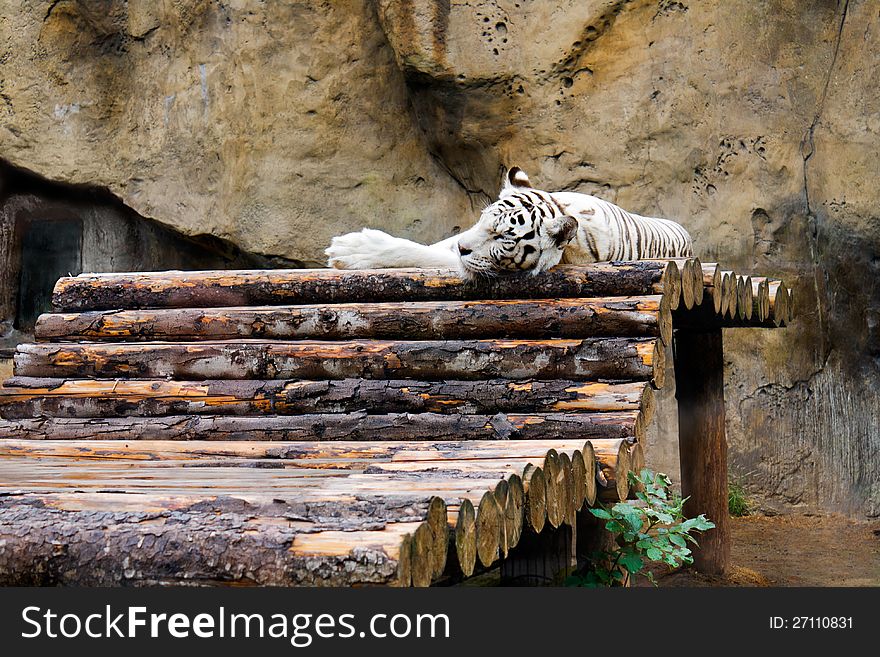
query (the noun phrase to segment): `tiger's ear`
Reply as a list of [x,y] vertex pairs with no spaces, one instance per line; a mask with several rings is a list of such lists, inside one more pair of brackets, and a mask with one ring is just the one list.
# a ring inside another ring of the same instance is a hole
[[570,242],[576,235],[578,227],[578,222],[574,217],[566,215],[550,223],[548,227],[548,234],[554,241],[559,248],[562,248]]
[[515,191],[520,188],[530,188],[531,184],[527,176],[523,170],[518,167],[512,167],[507,172],[504,178],[504,182],[499,196],[503,197]]

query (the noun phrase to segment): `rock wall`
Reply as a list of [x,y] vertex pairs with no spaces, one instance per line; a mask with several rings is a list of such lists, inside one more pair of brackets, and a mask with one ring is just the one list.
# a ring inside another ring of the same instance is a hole
[[692,231],[701,258],[778,275],[794,282],[798,322],[786,331],[727,332],[728,423],[733,471],[765,504],[830,509],[857,515],[880,516],[880,402],[878,398],[880,339],[880,187],[875,183],[880,164],[880,7],[868,0],[681,0],[530,0],[472,3],[453,0],[396,0],[262,3],[255,0],[105,3],[94,0],[23,1],[0,15],[0,154],[55,180],[105,186],[137,212],[190,233],[210,233],[233,241],[245,250],[317,264],[330,236],[368,224],[423,241],[441,239],[471,222],[482,202],[494,194],[503,165],[518,164],[542,187],[594,193],[635,211],[678,219]]

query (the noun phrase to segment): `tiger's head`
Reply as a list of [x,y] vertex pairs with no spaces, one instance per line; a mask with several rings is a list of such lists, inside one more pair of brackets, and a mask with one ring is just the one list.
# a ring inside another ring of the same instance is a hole
[[560,262],[565,247],[575,236],[578,225],[576,219],[566,214],[563,208],[548,193],[533,189],[526,174],[516,166],[507,172],[498,200],[484,209],[477,224],[459,239],[458,251],[465,274],[469,276],[495,276],[526,271],[535,274],[545,271]]

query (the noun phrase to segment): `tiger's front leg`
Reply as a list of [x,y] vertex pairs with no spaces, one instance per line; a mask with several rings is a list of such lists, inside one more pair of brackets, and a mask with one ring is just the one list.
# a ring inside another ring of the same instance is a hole
[[394,237],[382,231],[365,228],[360,231],[334,237],[325,252],[328,257],[328,266],[340,269],[364,269],[410,267],[423,268],[449,268],[460,269],[460,259],[449,245],[441,243],[429,246],[423,245],[406,239]]

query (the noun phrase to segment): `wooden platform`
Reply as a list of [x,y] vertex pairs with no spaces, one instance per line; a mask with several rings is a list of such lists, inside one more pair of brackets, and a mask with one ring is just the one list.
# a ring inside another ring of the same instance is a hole
[[473,283],[443,270],[385,270],[350,272],[323,270],[180,272],[82,275],[59,280],[53,299],[55,311],[38,319],[35,344],[22,344],[15,355],[15,374],[0,391],[0,584],[82,584],[425,585],[469,576],[505,557],[525,533],[573,523],[582,505],[628,498],[627,473],[644,462],[641,440],[654,409],[652,390],[664,384],[664,346],[690,333],[714,335],[727,326],[779,327],[791,321],[791,296],[780,281],[746,277],[694,260],[561,266],[546,274]]

